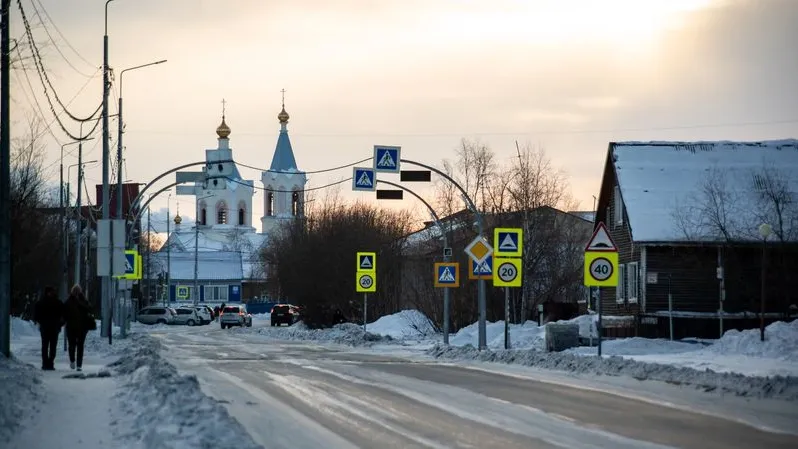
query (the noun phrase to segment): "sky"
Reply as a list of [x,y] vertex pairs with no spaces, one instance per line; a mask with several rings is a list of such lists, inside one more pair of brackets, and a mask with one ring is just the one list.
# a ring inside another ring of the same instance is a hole
[[[299,168],[311,172],[370,158],[374,144],[402,146],[402,157],[441,167],[443,159],[452,159],[461,138],[478,139],[495,151],[498,163],[509,163],[515,154],[515,142],[543,147],[555,165],[567,174],[573,194],[583,210],[591,210],[599,188],[608,142],[628,140],[756,140],[798,137],[798,62],[794,47],[798,39],[798,2],[787,0],[494,0],[490,2],[458,0],[299,0],[290,2],[270,0],[115,0],[108,5],[109,64],[115,71],[167,58],[167,62],[124,74],[125,179],[143,183],[178,165],[204,159],[204,150],[217,147],[215,130],[220,121],[224,99],[234,157],[246,165],[268,168],[276,144],[282,88],[291,119],[288,126]],[[100,103],[104,9],[102,0],[21,0],[41,52],[52,85],[74,116],[89,116]],[[24,117],[34,114],[53,120],[36,72],[17,67],[12,76],[12,133],[24,133]],[[57,183],[61,144],[71,142],[55,123],[46,137],[48,175]],[[309,189],[351,177],[350,169],[309,176]],[[171,196],[172,216],[178,203],[183,217],[193,216],[193,198]],[[84,145],[84,160],[101,159],[100,135]],[[12,37],[25,38],[17,2],[13,2]],[[154,224],[165,221],[166,196],[153,200]],[[252,222],[258,223],[263,211],[263,193],[256,190]],[[346,182],[340,192],[351,200],[374,198],[369,193],[354,193]],[[85,168],[90,183],[101,182],[101,164]],[[110,95],[110,114],[117,114],[118,79]],[[242,175],[260,185],[259,171],[241,168]],[[64,165],[76,163],[76,146],[68,146]],[[392,207],[421,208],[408,198]],[[113,116],[109,127],[115,146],[118,124]],[[76,135],[78,124],[65,118],[64,125]],[[413,185],[423,195],[431,198],[431,187]]]

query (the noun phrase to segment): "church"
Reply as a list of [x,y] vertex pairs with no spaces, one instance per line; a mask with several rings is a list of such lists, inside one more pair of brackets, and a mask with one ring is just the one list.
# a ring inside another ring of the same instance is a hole
[[[221,123],[216,130],[218,147],[205,150],[204,181],[178,187],[177,194],[192,196],[197,213],[195,226],[184,226],[179,212],[174,218],[175,227],[158,253],[154,254],[153,273],[163,273],[161,277],[168,285],[160,299],[169,301],[228,302],[248,301],[266,297],[266,273],[260,259],[260,254],[270,235],[284,223],[304,215],[304,193],[307,180],[306,174],[298,169],[287,127],[289,119],[284,103],[277,117],[280,125],[280,130],[269,170],[261,172],[260,187],[252,180],[244,179],[239,172],[230,143],[231,128],[227,125],[224,111]],[[253,222],[252,204],[256,188],[263,193],[263,216],[259,219],[260,233]]]

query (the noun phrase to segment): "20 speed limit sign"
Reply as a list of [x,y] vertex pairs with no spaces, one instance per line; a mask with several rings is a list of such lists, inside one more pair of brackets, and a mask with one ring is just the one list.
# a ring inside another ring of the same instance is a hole
[[617,286],[618,282],[618,253],[605,251],[590,251],[585,253],[584,278],[584,283],[587,286],[604,287],[612,287]]
[[520,258],[494,258],[493,283],[495,287],[520,287],[522,279],[521,273],[522,263]]
[[356,275],[356,291],[365,293],[370,292],[376,292],[376,281],[374,273],[370,272],[358,271]]

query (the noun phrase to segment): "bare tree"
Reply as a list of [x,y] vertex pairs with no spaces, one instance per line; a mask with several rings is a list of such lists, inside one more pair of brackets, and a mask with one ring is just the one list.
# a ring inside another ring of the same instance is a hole
[[781,243],[798,240],[798,200],[796,193],[791,190],[788,175],[775,167],[765,166],[760,169],[753,171],[751,179],[751,192],[753,201],[756,205],[754,211],[755,217],[759,223],[766,223],[770,224],[776,237]]

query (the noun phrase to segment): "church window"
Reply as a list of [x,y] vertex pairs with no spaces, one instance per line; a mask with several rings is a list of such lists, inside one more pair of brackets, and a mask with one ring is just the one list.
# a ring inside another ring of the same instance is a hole
[[247,223],[245,222],[246,208],[244,202],[240,202],[238,208],[238,224],[239,226],[243,226]]
[[202,208],[201,213],[201,219],[200,224],[202,225],[206,225],[207,223],[207,212],[206,208]]
[[266,216],[274,216],[274,192],[270,191],[267,193],[266,208]]
[[299,192],[297,191],[293,191],[292,194],[292,215],[296,216],[300,214],[300,204],[299,197],[300,199]]
[[228,224],[228,214],[227,207],[224,201],[220,201],[217,205],[217,224]]

